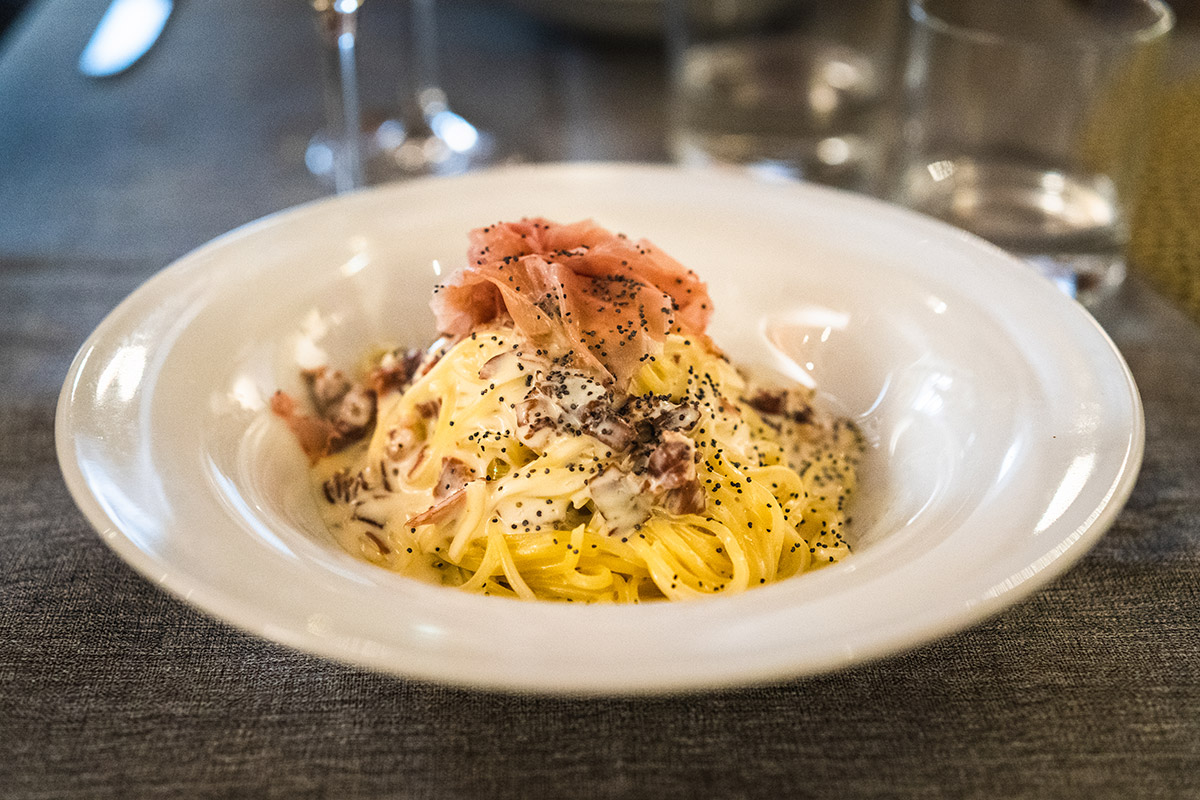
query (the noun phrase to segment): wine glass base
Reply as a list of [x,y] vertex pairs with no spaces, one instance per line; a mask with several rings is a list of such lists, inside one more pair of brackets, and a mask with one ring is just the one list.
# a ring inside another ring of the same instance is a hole
[[429,118],[428,122],[407,127],[397,120],[387,120],[376,129],[366,168],[368,183],[374,183],[388,180],[429,175],[453,175],[495,164],[497,159],[497,150],[494,138],[451,111],[443,111]]
[[[414,177],[453,175],[493,165],[500,161],[495,139],[452,112],[442,112],[451,116],[442,116],[437,135],[432,125],[418,124],[409,129],[397,119],[388,119],[364,129],[360,141],[365,180],[368,185]],[[308,142],[304,155],[306,168],[326,186],[334,188],[339,144],[324,131],[318,131]]]
[[[308,172],[319,179],[321,183],[330,188],[338,188],[338,164],[340,143],[325,131],[318,131],[309,140],[304,151],[304,161]],[[360,158],[366,159],[371,156],[373,141],[372,137],[364,133],[360,140],[359,146]],[[358,183],[345,187],[341,191],[358,187]],[[360,177],[356,181],[362,181]]]

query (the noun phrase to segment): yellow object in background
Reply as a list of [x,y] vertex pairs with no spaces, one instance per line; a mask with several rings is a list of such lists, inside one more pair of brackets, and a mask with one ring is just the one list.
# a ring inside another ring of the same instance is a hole
[[1167,89],[1151,129],[1153,142],[1134,208],[1128,261],[1131,272],[1140,276],[1182,308],[1196,321],[1200,323],[1200,76],[1194,76]]

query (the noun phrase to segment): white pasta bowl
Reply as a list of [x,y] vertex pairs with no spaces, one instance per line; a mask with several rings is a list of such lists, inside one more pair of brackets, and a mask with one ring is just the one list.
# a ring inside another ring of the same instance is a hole
[[[115,309],[83,346],[67,377],[58,407],[57,447],[66,482],[78,504],[109,546],[151,581],[216,618],[299,649],[398,675],[470,685],[548,692],[604,693],[673,690],[780,679],[828,670],[889,654],[971,625],[1030,594],[1079,558],[1111,524],[1132,488],[1142,454],[1144,427],[1138,392],[1119,353],[1088,313],[1014,258],[948,226],[873,200],[809,186],[758,183],[739,176],[641,166],[560,165],[516,168],[384,187],[288,210],[225,235],[160,272]],[[690,602],[615,606],[533,603],[478,596],[417,582],[360,561],[339,549],[320,521],[298,446],[264,407],[276,388],[298,389],[298,365],[319,358],[348,366],[376,342],[422,345],[435,333],[427,302],[434,282],[464,261],[468,229],[524,215],[569,221],[590,216],[606,227],[651,240],[707,279],[717,310],[710,332],[737,363],[774,368],[817,387],[823,402],[858,421],[870,443],[851,513],[854,553],[838,565],[738,595]]]

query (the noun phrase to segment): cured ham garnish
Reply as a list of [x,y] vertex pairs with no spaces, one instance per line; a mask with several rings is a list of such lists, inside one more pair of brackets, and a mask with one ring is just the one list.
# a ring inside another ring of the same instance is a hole
[[467,265],[436,291],[432,305],[441,333],[462,338],[481,325],[507,317],[532,342],[578,368],[590,370],[624,387],[646,359],[661,352],[663,339],[672,332],[703,336],[713,309],[705,284],[692,272],[645,240],[634,242],[588,221],[562,225],[542,219],[528,219],[512,223],[501,223],[472,231]]

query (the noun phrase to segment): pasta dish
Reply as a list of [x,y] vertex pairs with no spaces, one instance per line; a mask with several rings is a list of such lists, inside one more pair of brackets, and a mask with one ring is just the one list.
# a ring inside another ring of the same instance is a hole
[[686,599],[738,592],[837,562],[850,551],[844,536],[863,440],[853,424],[815,407],[810,389],[759,385],[736,369],[705,333],[713,307],[704,282],[653,245],[610,232],[589,221],[567,224],[531,219],[473,230],[466,265],[435,290],[432,306],[441,337],[427,348],[373,352],[356,372],[323,367],[304,371],[307,398],[275,393],[271,409],[292,428],[312,462],[311,475],[325,522],[344,549],[366,560],[406,575],[487,595],[582,602],[633,602]]

